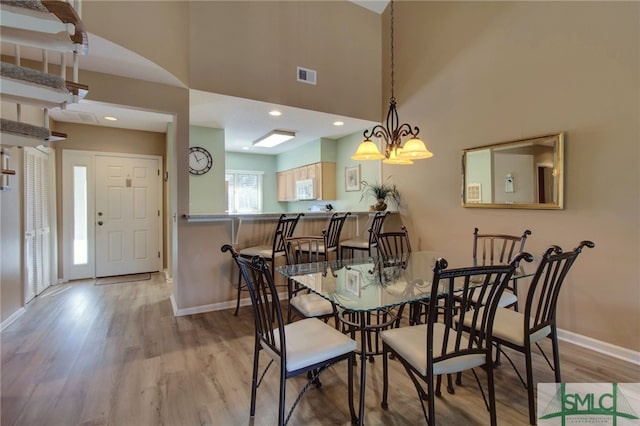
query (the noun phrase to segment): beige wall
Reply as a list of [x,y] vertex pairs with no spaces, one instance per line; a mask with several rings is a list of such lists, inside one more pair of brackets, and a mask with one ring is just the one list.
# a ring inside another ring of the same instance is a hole
[[88,31],[126,48],[150,60],[170,72],[188,86],[189,70],[189,14],[189,3],[184,1],[86,1],[82,3],[82,16],[83,22]]
[[[190,88],[366,119],[377,119],[380,112],[380,16],[348,1],[191,1],[190,20]],[[296,66],[317,70],[317,86],[296,82]]]
[[[473,227],[486,231],[521,233],[526,227],[533,231],[526,248],[538,257],[551,243],[570,250],[584,239],[594,240],[597,248],[583,252],[561,291],[558,318],[560,328],[636,351],[640,350],[639,205],[639,101],[640,3],[602,2],[398,2],[396,9],[396,93],[401,121],[417,125],[435,157],[409,166],[383,166],[383,174],[393,176],[408,201],[403,216],[417,248],[470,252]],[[463,148],[559,131],[566,131],[565,209],[561,211],[466,209],[460,207],[460,159]]]

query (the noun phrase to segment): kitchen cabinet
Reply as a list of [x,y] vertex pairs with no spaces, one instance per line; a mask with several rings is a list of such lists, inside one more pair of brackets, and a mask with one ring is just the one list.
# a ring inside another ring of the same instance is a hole
[[277,193],[278,201],[297,201],[295,186],[295,181],[310,179],[314,180],[314,197],[318,200],[335,200],[336,196],[336,181],[335,177],[336,169],[336,163],[320,162],[288,170],[282,171],[277,173]]

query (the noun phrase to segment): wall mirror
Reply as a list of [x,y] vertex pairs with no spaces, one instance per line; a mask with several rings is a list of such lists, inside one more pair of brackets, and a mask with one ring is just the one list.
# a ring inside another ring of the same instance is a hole
[[556,209],[563,209],[563,173],[564,151],[564,133],[554,134],[464,149],[462,160],[462,202],[464,207],[487,208]]

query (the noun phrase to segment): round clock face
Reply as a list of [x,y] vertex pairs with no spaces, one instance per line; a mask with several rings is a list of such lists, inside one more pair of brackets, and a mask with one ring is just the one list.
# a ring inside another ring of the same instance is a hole
[[207,173],[212,167],[213,163],[213,159],[211,154],[205,148],[199,147],[190,147],[189,152],[189,173],[196,175],[201,175]]

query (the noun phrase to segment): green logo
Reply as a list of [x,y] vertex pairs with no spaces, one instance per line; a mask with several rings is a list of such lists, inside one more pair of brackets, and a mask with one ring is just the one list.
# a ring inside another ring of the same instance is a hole
[[550,385],[556,387],[556,392],[545,407],[539,406],[539,420],[545,420],[558,418],[563,426],[568,422],[572,424],[608,424],[617,425],[619,419],[638,420],[639,418],[633,407],[638,407],[637,402],[638,395],[633,395],[634,406],[630,403],[627,397],[620,391],[619,384],[615,383],[609,384],[598,384],[592,383],[572,384],[560,383],[558,388],[556,384],[540,384],[538,391],[539,403],[543,402],[541,398],[542,385]]

